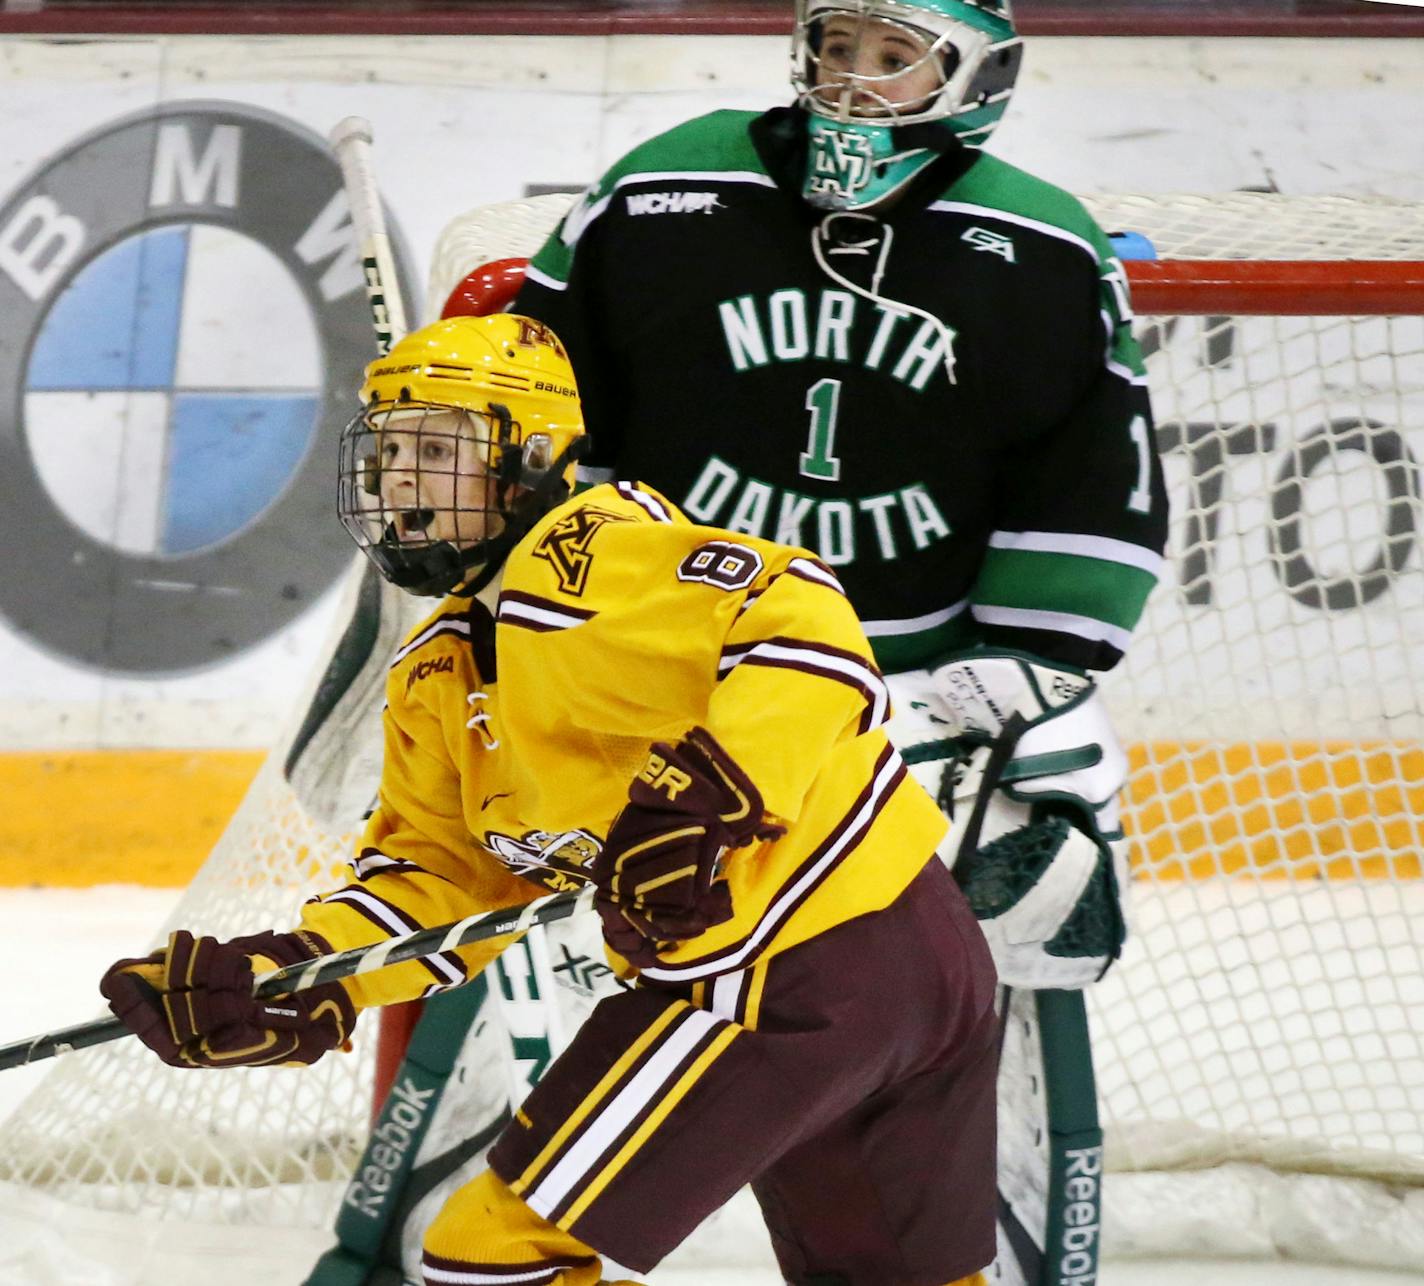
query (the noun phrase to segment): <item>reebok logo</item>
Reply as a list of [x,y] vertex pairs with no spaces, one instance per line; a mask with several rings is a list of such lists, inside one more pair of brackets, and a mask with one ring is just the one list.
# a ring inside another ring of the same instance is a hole
[[397,1175],[405,1169],[421,1136],[436,1095],[435,1088],[420,1090],[407,1075],[392,1091],[360,1165],[345,1194],[344,1203],[366,1217],[378,1219]]
[[1093,1286],[1097,1279],[1100,1196],[1103,1150],[1101,1146],[1066,1150],[1067,1165],[1065,1173],[1064,1193],[1068,1199],[1063,1209],[1064,1226],[1060,1246],[1056,1249],[1060,1256],[1056,1280],[1059,1286]]
[[722,206],[715,192],[686,192],[630,194],[625,197],[627,212],[632,215],[675,213],[699,213],[709,214]]

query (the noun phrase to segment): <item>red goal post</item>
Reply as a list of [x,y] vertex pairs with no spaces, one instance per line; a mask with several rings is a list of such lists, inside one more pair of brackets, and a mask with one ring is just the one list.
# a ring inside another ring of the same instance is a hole
[[[1418,209],[1412,203],[1376,198],[1324,197],[1290,198],[1268,193],[1238,193],[1227,195],[1087,196],[1085,202],[1108,231],[1137,231],[1151,240],[1160,258],[1126,264],[1135,311],[1143,315],[1383,315],[1424,313],[1424,232],[1417,231]],[[519,290],[528,258],[567,210],[573,196],[556,193],[482,207],[456,219],[442,232],[433,256],[427,316],[496,311],[508,307]]]

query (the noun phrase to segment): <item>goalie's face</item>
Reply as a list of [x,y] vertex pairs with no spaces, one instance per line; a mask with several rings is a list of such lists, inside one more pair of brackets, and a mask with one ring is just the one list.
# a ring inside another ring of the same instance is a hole
[[494,444],[491,418],[465,409],[436,407],[400,407],[374,413],[367,418],[376,440],[374,465],[379,477],[380,524],[385,540],[410,549],[445,541],[461,550],[498,533],[504,524],[489,463]]
[[958,58],[952,45],[942,53],[935,50],[928,35],[898,22],[834,13],[814,23],[810,41],[815,66],[813,98],[824,108],[839,114],[865,118],[893,117],[921,112],[945,84],[947,71],[944,60]]

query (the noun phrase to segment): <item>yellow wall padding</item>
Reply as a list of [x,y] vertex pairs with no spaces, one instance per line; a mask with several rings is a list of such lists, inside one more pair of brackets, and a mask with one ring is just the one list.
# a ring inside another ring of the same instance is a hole
[[[1312,742],[1193,743],[1159,742],[1130,746],[1128,829],[1138,837],[1134,861],[1138,878],[1170,880],[1249,872],[1269,878],[1417,880],[1424,876],[1424,750],[1412,744],[1322,741]],[[120,883],[178,887],[186,884],[213,847],[263,761],[261,751],[110,750],[100,751],[0,753],[0,886],[80,886]]]
[[1424,846],[1424,749],[1413,743],[1319,741],[1219,744],[1159,742],[1130,747],[1130,827],[1137,836],[1137,875],[1154,879],[1204,878],[1247,871],[1267,878],[1416,880],[1422,877],[1420,853]]
[[262,751],[103,750],[68,752],[9,752],[0,754],[0,886],[86,886],[109,883],[185,886],[209,853],[248,788],[265,755]]

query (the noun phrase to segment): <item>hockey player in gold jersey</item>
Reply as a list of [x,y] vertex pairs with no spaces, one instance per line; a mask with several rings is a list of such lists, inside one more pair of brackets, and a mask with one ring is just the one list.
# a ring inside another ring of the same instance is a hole
[[478,944],[274,1001],[251,1000],[252,970],[368,943],[592,881],[609,948],[630,989],[602,1001],[490,1151],[490,1169],[455,1192],[426,1234],[426,1282],[594,1286],[603,1255],[645,1273],[745,1183],[757,1192],[786,1280],[811,1286],[935,1286],[974,1279],[994,1255],[994,972],[981,931],[935,849],[947,825],[884,736],[889,700],[863,632],[832,571],[804,551],[694,524],[650,488],[618,482],[566,499],[583,432],[572,372],[558,340],[539,322],[503,315],[445,320],[410,336],[368,369],[362,412],[343,436],[340,512],[358,542],[389,579],[416,592],[448,595],[406,641],[389,671],[382,790],[346,884],[302,907],[299,928],[220,943],[179,932],[153,957],[116,962],[102,982],[114,1012],[167,1062],[189,1067],[312,1061],[345,1040],[360,1008],[413,998],[472,978],[509,940]]

